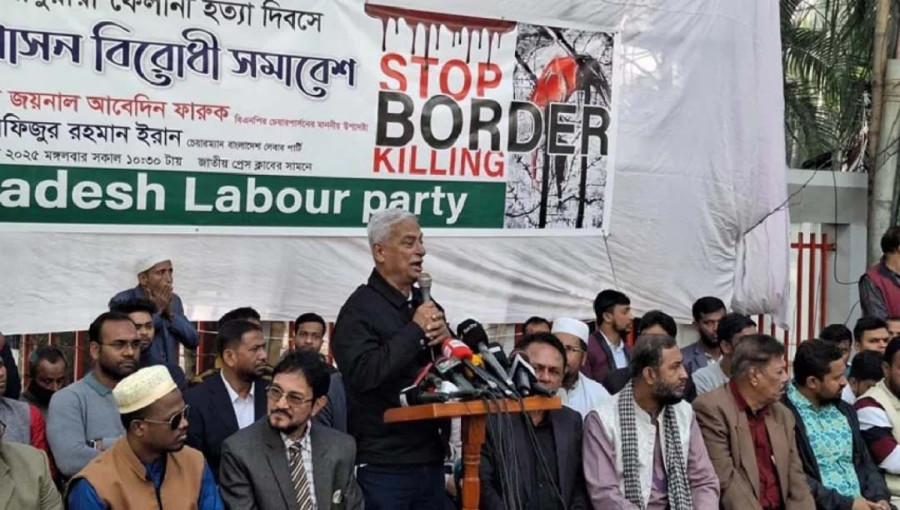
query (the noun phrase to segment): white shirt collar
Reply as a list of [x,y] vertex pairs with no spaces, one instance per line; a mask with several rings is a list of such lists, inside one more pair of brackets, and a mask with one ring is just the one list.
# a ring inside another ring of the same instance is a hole
[[246,401],[253,401],[255,396],[255,382],[251,384],[251,386],[247,397],[242,399],[239,394],[235,391],[227,380],[224,376],[224,372],[220,370],[220,375],[223,381],[227,392],[229,396],[229,399],[232,403]]
[[296,443],[300,443],[302,450],[309,452],[311,448],[310,431],[312,427],[312,420],[310,419],[307,423],[306,429],[303,436],[298,440],[294,440],[282,432],[280,434],[286,450]]
[[614,352],[624,349],[624,342],[621,338],[618,346],[614,345],[602,331],[598,330],[608,345],[610,349]]

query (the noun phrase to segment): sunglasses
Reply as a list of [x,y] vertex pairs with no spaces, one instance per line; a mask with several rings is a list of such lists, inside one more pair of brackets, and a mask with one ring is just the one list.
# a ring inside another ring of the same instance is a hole
[[174,415],[170,419],[163,421],[159,420],[145,419],[140,420],[148,423],[163,424],[168,424],[171,431],[177,430],[181,425],[183,420],[185,420],[189,411],[190,406],[186,405],[183,409]]

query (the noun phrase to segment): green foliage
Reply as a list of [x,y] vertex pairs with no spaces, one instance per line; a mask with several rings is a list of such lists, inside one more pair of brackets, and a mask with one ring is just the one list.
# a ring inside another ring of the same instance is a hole
[[870,102],[872,54],[875,18],[875,0],[781,0],[781,27],[784,75],[785,121],[789,163],[795,167],[801,166],[853,170],[862,170],[859,164],[865,151]]

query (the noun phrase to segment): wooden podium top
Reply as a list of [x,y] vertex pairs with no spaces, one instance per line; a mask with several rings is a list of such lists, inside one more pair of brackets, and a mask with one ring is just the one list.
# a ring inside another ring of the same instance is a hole
[[[471,416],[481,416],[497,413],[497,405],[486,406],[482,400],[421,405],[388,409],[384,415],[384,423],[393,423],[437,419]],[[517,400],[505,399],[497,401],[501,410],[512,413],[521,413],[530,411],[551,410],[561,409],[562,405],[559,397],[542,397],[538,396],[523,398],[524,410]]]

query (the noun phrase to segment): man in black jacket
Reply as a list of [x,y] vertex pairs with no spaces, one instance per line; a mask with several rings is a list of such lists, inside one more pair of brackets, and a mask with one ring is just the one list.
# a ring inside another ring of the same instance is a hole
[[799,453],[817,508],[823,510],[890,510],[890,493],[860,434],[860,427],[855,408],[839,399],[845,383],[843,355],[839,347],[823,340],[809,340],[798,346],[793,364],[794,379],[783,398],[783,403],[794,413],[796,420],[796,439]]
[[363,492],[367,510],[404,510],[441,508],[445,500],[443,464],[449,423],[441,421],[422,421],[394,424],[384,424],[383,415],[386,409],[400,406],[399,393],[413,383],[419,370],[432,360],[432,348],[450,336],[442,311],[431,301],[423,302],[421,292],[413,286],[421,273],[425,250],[417,218],[408,212],[390,208],[371,216],[368,227],[368,238],[375,265],[367,284],[360,286],[348,299],[339,312],[334,332],[333,353],[346,384],[349,418],[349,431],[357,441],[358,482]]
[[[481,484],[480,509],[485,510],[503,510],[510,508],[529,510],[585,510],[590,508],[582,463],[582,440],[583,428],[581,414],[570,408],[564,407],[557,410],[518,414],[507,417],[491,416],[481,458],[480,473]],[[539,333],[525,338],[518,347],[526,353],[535,370],[538,382],[554,392],[561,387],[566,365],[566,352],[563,344],[554,334]],[[513,479],[520,483],[507,483]]]

